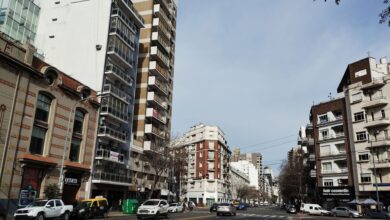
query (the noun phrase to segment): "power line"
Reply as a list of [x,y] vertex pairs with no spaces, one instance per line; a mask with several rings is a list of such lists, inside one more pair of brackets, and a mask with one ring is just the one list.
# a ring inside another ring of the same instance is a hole
[[296,134],[293,134],[286,136],[273,139],[261,142],[254,144],[249,145],[242,147],[240,147],[240,149],[247,148],[255,147],[260,145],[261,146],[268,143],[274,142],[280,140],[281,140],[294,136],[298,135]]

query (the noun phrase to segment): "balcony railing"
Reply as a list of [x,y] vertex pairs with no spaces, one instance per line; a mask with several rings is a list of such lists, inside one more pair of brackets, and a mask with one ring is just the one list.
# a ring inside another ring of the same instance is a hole
[[369,142],[368,147],[385,147],[390,146],[390,136],[388,137],[376,138],[376,140],[373,140],[371,144],[371,142]]
[[165,40],[164,37],[161,36],[163,35],[158,32],[153,32],[152,35],[152,41],[156,41],[163,49],[164,47],[165,52],[168,53],[170,52],[170,43]]
[[169,91],[168,88],[167,84],[159,80],[154,76],[149,76],[148,83],[148,84],[156,87],[157,88],[162,92],[167,95]]
[[345,134],[343,133],[336,133],[338,134],[328,135],[329,136],[324,136],[318,140],[322,141],[334,139],[343,138],[345,137]]
[[165,36],[167,39],[171,39],[171,34],[167,24],[164,22],[159,18],[154,18],[153,21],[153,30],[158,31],[162,31],[162,32]]
[[143,18],[134,7],[132,1],[133,0],[122,0],[131,10],[142,23],[144,23],[144,19]]
[[[386,159],[382,160],[375,160],[375,169],[390,169],[390,161],[389,159]],[[374,165],[372,162],[369,167],[370,169],[374,169]]]
[[324,151],[326,152],[322,151],[321,150],[320,155],[321,157],[334,156],[344,156],[346,155],[346,151]]
[[388,104],[387,98],[384,96],[374,96],[376,97],[371,97],[371,99],[364,102],[362,106],[362,108],[372,108],[382,106]]
[[167,107],[167,105],[166,101],[155,93],[153,92],[148,92],[147,100],[150,101],[152,101],[156,103],[164,109],[168,108]]
[[159,50],[157,46],[152,46],[150,50],[151,50],[150,53],[153,58],[158,60],[162,63],[168,68],[169,66],[170,61],[168,57],[163,53]]
[[166,134],[166,132],[164,130],[160,129],[155,126],[154,126],[151,124],[146,124],[145,127],[145,133],[149,133],[155,135],[160,138],[165,138]]
[[127,186],[131,185],[131,177],[124,175],[117,174],[113,173],[99,172],[94,172],[93,175],[93,181],[91,182],[98,183],[106,183],[116,185],[125,185]]
[[389,117],[381,117],[383,118],[373,119],[366,119],[366,122],[365,126],[366,128],[370,128],[374,127],[390,125],[390,122]]
[[347,173],[348,171],[348,169],[346,168],[341,168],[339,169],[325,170],[321,170],[321,174],[332,174]]
[[124,92],[120,89],[116,87],[113,85],[109,84],[105,84],[104,86],[103,84],[103,93],[107,94],[108,93],[115,96],[119,99],[123,101],[128,104],[130,103],[131,99],[129,95]]
[[102,136],[110,138],[118,141],[124,143],[126,143],[126,134],[123,132],[118,131],[106,126],[101,126],[100,128],[99,126],[98,136],[102,137]]
[[130,76],[120,69],[114,65],[112,64],[108,64],[105,69],[105,73],[109,75],[113,75],[115,78],[119,80],[125,84],[129,86],[132,86],[133,81]]
[[149,64],[149,69],[151,73],[157,76],[161,77],[165,80],[168,81],[169,77],[169,75],[168,70],[167,70],[162,67],[155,61],[151,61]]
[[103,158],[103,159],[113,161],[113,162],[124,163],[124,156],[123,154],[112,151],[111,151],[104,149],[97,149],[95,157],[96,159]]
[[101,106],[101,114],[106,114],[111,117],[118,120],[123,123],[128,123],[128,116],[126,112],[122,112],[117,110],[116,109],[109,106],[109,104],[106,104]]
[[318,125],[321,125],[330,123],[339,121],[343,120],[343,116],[338,116],[334,117],[334,119],[332,119],[321,121],[318,122]]
[[152,108],[148,108],[146,112],[146,117],[152,117],[164,124],[166,123],[166,116],[158,111],[157,109]]

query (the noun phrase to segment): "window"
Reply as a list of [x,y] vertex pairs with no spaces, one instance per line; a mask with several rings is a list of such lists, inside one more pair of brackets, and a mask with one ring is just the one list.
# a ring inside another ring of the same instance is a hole
[[83,136],[83,130],[85,115],[84,111],[80,109],[76,109],[74,123],[73,127],[73,131],[71,145],[70,149],[69,158],[70,161],[79,162],[81,144]]
[[59,200],[55,200],[55,205],[58,207],[62,206],[61,202]]
[[365,154],[360,154],[358,155],[359,159],[359,161],[368,161],[369,159],[369,154],[367,153],[363,153]]
[[319,118],[319,125],[320,123],[324,123],[328,122],[328,117],[325,113],[324,115],[320,115],[318,116]]
[[331,171],[332,169],[332,163],[330,162],[326,162],[322,164],[322,170],[325,171]]
[[371,174],[369,173],[362,173],[361,176],[360,181],[363,183],[370,183],[371,181]]
[[354,121],[356,122],[360,121],[364,121],[365,117],[364,116],[364,112],[356,112],[358,113],[354,113]]
[[367,140],[367,133],[364,131],[360,132],[358,132],[356,133],[356,137],[357,141],[362,141]]
[[53,200],[51,201],[50,201],[46,204],[49,205],[50,207],[54,207],[55,204]]
[[333,186],[333,180],[331,179],[324,179],[323,183],[325,187],[326,186]]
[[327,139],[329,134],[328,130],[321,130],[320,133],[322,137],[322,139]]
[[38,95],[36,107],[36,111],[34,121],[34,125],[33,127],[29,150],[31,154],[43,154],[43,151],[45,143],[46,134],[48,127],[48,120],[50,112],[50,108],[52,100],[48,95],[41,93],[38,94]]
[[385,112],[386,111],[382,109],[381,112],[382,119],[385,119],[386,117]]
[[359,93],[353,94],[351,98],[351,101],[352,103],[362,101],[362,94],[360,91]]

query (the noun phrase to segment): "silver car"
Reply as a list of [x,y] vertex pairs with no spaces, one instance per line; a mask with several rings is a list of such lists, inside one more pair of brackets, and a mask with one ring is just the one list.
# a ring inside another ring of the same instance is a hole
[[235,207],[231,204],[227,203],[222,203],[218,205],[217,210],[217,216],[227,214],[236,216],[234,215],[236,215],[236,211]]
[[352,217],[353,217],[357,218],[362,216],[360,213],[355,210],[351,209],[347,207],[335,207],[335,208],[331,210],[332,215],[335,216]]

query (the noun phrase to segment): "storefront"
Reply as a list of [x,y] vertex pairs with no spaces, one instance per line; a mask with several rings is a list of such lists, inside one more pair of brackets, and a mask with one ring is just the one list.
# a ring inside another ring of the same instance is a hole
[[355,195],[354,194],[354,188],[352,187],[319,187],[318,190],[319,190],[320,200],[320,205],[325,209],[329,210],[335,207],[340,206],[348,206],[348,202],[354,199]]
[[62,196],[62,200],[63,200],[65,204],[73,204],[78,198],[78,196],[77,195],[81,185],[82,175],[79,173],[74,173],[68,172],[65,174],[64,183]]

